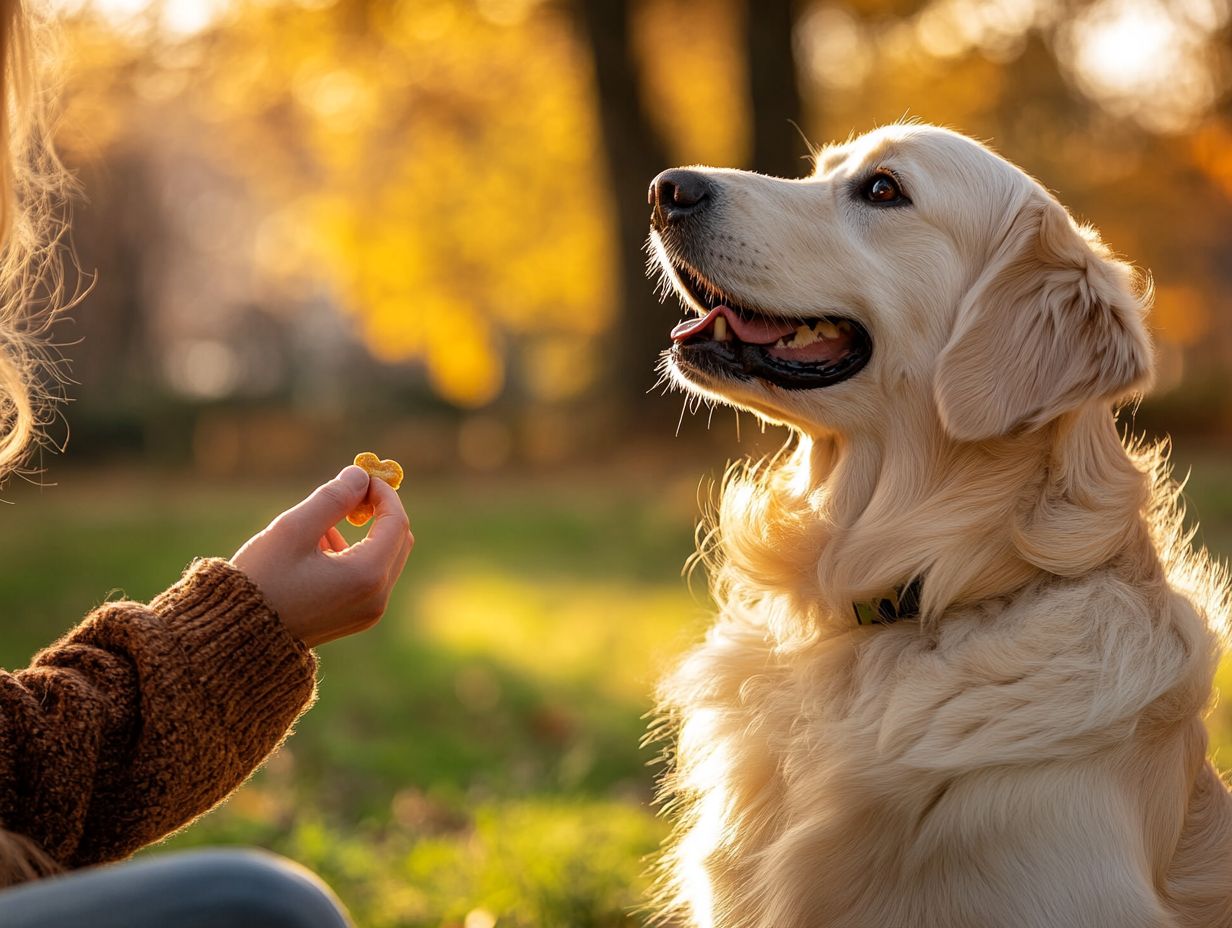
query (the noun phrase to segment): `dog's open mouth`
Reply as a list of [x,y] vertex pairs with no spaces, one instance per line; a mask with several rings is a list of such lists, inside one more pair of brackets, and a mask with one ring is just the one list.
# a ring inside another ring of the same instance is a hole
[[672,262],[677,282],[705,312],[703,317],[682,322],[672,330],[673,356],[679,366],[706,374],[724,374],[742,379],[756,377],[786,389],[810,389],[833,385],[851,377],[866,365],[871,356],[872,342],[866,330],[857,321],[837,314],[794,319],[774,316],[742,306],[691,269]]

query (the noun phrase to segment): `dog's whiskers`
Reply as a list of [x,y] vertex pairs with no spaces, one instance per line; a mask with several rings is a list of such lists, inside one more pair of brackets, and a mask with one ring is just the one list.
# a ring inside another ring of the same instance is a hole
[[689,407],[689,398],[686,396],[682,404],[682,407],[675,433],[675,437],[679,437],[685,415]]

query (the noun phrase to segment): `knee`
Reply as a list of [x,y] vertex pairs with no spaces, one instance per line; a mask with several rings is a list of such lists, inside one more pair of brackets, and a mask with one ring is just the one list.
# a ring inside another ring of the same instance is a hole
[[350,928],[351,924],[335,895],[319,877],[300,865],[271,853],[254,850],[219,849],[190,853],[193,879],[201,893],[210,899],[210,908],[235,928],[289,928]]

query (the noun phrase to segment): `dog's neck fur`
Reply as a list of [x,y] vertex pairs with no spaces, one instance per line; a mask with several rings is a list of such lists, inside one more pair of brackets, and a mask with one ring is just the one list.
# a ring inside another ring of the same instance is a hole
[[[1042,575],[1077,576],[1111,563],[1131,548],[1136,557],[1126,559],[1160,576],[1158,558],[1153,555],[1146,511],[1152,496],[1153,477],[1141,469],[1119,438],[1114,417],[1106,404],[1093,404],[1045,427],[975,444],[953,441],[924,412],[913,421],[909,417],[892,437],[801,436],[791,450],[768,464],[729,476],[719,513],[720,564],[715,579],[719,602],[756,599],[751,591],[789,599],[785,614],[810,618],[815,626],[851,625],[850,603],[877,596],[918,576],[923,578],[923,620],[935,622],[948,607],[1006,594]],[[777,628],[781,637],[812,636],[815,628]]]

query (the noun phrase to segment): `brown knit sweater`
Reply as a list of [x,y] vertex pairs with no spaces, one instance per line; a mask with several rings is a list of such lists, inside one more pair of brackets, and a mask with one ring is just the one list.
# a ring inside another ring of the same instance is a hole
[[127,601],[105,603],[54,645],[36,655],[29,669],[0,675],[0,886],[55,871],[119,859],[185,825],[233,791],[275,748],[314,696],[316,663],[311,652],[291,636],[247,576],[222,559],[195,561],[179,582],[146,605]]

